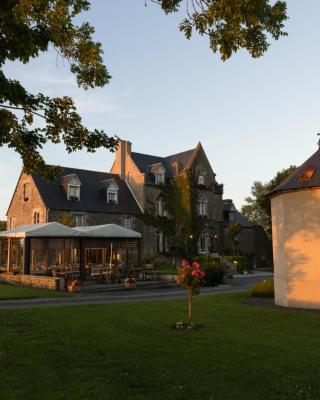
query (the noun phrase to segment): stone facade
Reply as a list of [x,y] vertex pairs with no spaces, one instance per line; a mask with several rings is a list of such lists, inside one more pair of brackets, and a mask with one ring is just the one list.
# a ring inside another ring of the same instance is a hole
[[[39,182],[38,178],[22,173],[11,201],[7,215],[9,228],[27,224],[51,222],[56,221],[61,223],[65,217],[73,226],[90,225],[98,225],[112,223],[118,224],[140,232],[143,236],[142,247],[143,253],[156,253],[159,249],[159,233],[153,227],[143,224],[139,218],[139,213],[155,206],[160,193],[159,187],[154,180],[157,173],[157,164],[151,167],[151,173],[144,171],[132,156],[131,143],[126,141],[121,141],[110,173],[118,175],[118,183],[126,186],[127,194],[125,198],[131,197],[131,203],[135,203],[135,212],[133,207],[126,209],[127,200],[121,201],[121,210],[117,211],[110,209],[107,213],[107,206],[105,212],[99,211],[92,207],[91,201],[87,198],[90,207],[86,209],[82,195],[78,201],[72,200],[61,190],[61,176],[55,185],[55,191],[45,183]],[[161,171],[166,169],[166,184],[173,184],[175,176],[179,175],[188,170],[203,174],[204,181],[198,188],[201,195],[205,198],[206,204],[205,215],[201,217],[205,222],[204,234],[206,242],[206,248],[204,252],[223,252],[223,212],[222,199],[223,187],[216,182],[215,175],[200,142],[194,149],[169,157],[161,167]],[[69,177],[73,174],[81,177],[80,182],[87,178],[84,170],[76,170],[66,168],[62,178]],[[98,197],[99,186],[92,195]],[[81,185],[81,194],[85,190],[85,185]],[[107,178],[99,178],[99,173],[95,173],[98,179],[111,179]],[[144,155],[149,158],[154,156]],[[59,208],[59,203],[64,206]],[[57,198],[57,201],[50,201]]]
[[65,291],[64,278],[49,277],[45,277],[20,274],[16,275],[8,273],[4,273],[0,275],[0,281],[8,283],[14,285],[25,287],[41,288],[43,289],[56,290]]
[[73,224],[74,226],[76,223],[75,215],[83,215],[84,219],[84,226],[90,226],[108,224],[113,223],[125,227],[125,220],[130,217],[130,222],[131,224],[130,229],[134,230],[140,233],[143,233],[143,225],[141,221],[137,216],[129,214],[115,214],[111,213],[91,212],[73,212],[62,210],[48,210],[48,222],[57,222],[61,221],[65,214],[69,214],[72,218]]
[[[121,141],[117,152],[115,161],[111,169],[111,173],[119,174],[127,183],[130,187],[141,208],[145,211],[155,210],[156,206],[156,202],[161,192],[155,181],[155,177],[157,169],[157,165],[162,173],[163,166],[170,169],[171,175],[170,180],[166,178],[166,184],[172,184],[174,181],[174,177],[182,173],[186,170],[191,170],[195,172],[200,171],[204,173],[204,183],[200,189],[200,193],[205,196],[207,203],[207,209],[205,219],[205,228],[204,233],[208,239],[208,252],[222,252],[223,248],[223,208],[222,199],[223,187],[216,182],[215,175],[203,149],[200,142],[196,148],[191,151],[188,159],[184,161],[184,165],[171,156],[173,162],[169,165],[167,159],[164,165],[158,160],[157,164],[152,164],[148,167],[150,172],[141,170],[138,166],[133,155],[130,142],[125,141]],[[157,232],[152,226],[144,226],[142,233],[144,238],[143,243],[144,253],[151,253],[153,254],[157,252]],[[153,157],[145,155],[147,160]],[[161,157],[154,157],[159,160]],[[179,153],[177,157],[179,160]]]
[[[18,226],[29,224],[33,224],[34,222],[41,223],[47,223],[47,209],[41,197],[33,179],[32,176],[22,173],[21,173],[20,177],[11,200],[7,214],[7,225],[9,229]],[[39,213],[39,219],[35,221],[35,213]],[[25,193],[26,189],[26,185],[28,185],[28,193]]]

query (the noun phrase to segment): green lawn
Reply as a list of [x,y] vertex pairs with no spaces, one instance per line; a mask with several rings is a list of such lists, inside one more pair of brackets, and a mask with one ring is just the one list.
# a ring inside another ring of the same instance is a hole
[[43,298],[67,297],[72,296],[72,293],[61,292],[44,289],[26,288],[11,285],[2,283],[0,283],[0,300],[19,299]]
[[191,332],[176,332],[169,327],[173,322],[183,319],[186,305],[182,300],[95,306],[86,306],[0,311],[0,367],[1,375],[0,398],[8,400],[14,399],[33,400],[88,399],[92,400],[145,399],[260,400],[314,400],[319,399],[320,387],[320,313],[291,311],[244,305],[241,301],[245,295],[238,293],[197,297],[194,302],[195,320],[204,326],[202,330]]

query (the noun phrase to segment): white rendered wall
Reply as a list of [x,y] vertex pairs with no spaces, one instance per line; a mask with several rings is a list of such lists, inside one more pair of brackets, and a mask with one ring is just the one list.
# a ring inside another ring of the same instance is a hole
[[320,189],[305,190],[283,193],[271,199],[272,217],[273,246],[274,268],[275,292],[275,304],[287,307],[316,308],[320,308]]

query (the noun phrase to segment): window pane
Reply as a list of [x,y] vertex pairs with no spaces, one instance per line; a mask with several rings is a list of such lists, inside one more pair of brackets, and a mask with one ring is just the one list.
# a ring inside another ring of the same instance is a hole
[[8,239],[0,239],[0,272],[6,272],[7,270],[8,252]]
[[33,275],[46,275],[48,270],[47,255],[46,247],[46,243],[44,239],[31,239],[30,244],[30,252],[31,256],[30,265],[30,273]]
[[15,238],[11,239],[11,250],[10,248],[11,254],[11,271],[17,273],[22,273],[23,271],[23,258],[24,240],[22,239],[13,239]]

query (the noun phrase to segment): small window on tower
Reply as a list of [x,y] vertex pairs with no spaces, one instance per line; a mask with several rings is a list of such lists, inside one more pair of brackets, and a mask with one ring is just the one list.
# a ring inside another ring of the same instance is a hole
[[315,168],[308,166],[302,173],[299,178],[298,181],[298,183],[303,182],[307,182],[311,180],[314,174],[315,170]]

